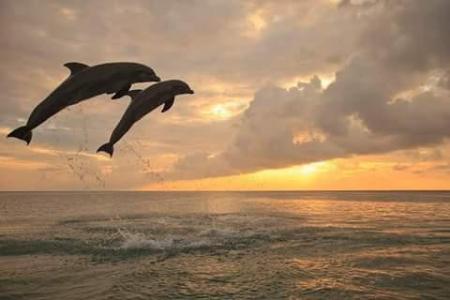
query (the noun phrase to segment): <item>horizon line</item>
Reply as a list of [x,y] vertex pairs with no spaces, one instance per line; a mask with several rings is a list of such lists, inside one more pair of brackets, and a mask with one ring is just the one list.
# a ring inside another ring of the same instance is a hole
[[149,192],[165,192],[169,193],[186,192],[231,192],[229,193],[238,192],[450,192],[450,189],[309,189],[311,190],[306,189],[290,190],[289,189],[283,190],[274,189],[274,190],[269,189],[265,190],[129,190],[125,189],[99,190],[60,190],[54,189],[56,190],[0,190],[0,193],[29,192],[140,192],[144,193]]

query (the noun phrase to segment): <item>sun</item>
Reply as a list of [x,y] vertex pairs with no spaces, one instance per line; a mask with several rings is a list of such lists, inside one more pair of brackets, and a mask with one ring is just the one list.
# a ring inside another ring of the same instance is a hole
[[230,117],[231,116],[231,112],[226,108],[222,105],[216,105],[211,109],[211,113],[218,119],[226,119]]
[[315,163],[311,163],[303,165],[299,167],[299,172],[304,176],[311,176],[315,174],[320,171],[321,168],[324,164],[324,162],[319,162]]

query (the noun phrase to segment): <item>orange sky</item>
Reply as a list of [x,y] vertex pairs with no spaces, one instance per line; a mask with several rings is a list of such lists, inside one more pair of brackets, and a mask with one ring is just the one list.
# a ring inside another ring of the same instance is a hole
[[266,170],[248,174],[196,180],[168,181],[143,185],[139,190],[356,190],[391,190],[396,189],[445,190],[450,188],[450,176],[448,168],[443,170],[439,169],[440,164],[432,161],[423,162],[412,165],[397,155],[381,155],[356,158],[331,160],[274,170]]

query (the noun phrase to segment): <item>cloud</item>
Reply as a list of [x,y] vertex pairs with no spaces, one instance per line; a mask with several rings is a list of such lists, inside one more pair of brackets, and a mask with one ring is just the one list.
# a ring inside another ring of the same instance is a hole
[[[305,163],[354,155],[382,153],[421,146],[439,144],[450,136],[450,92],[438,85],[427,85],[436,72],[448,70],[450,63],[450,2],[438,0],[428,1],[380,1],[364,7],[365,27],[358,39],[359,45],[344,66],[336,72],[336,80],[325,89],[321,88],[320,79],[315,77],[310,81],[289,89],[284,89],[272,86],[259,90],[242,116],[234,139],[222,152],[212,156],[208,154],[188,156],[177,163],[173,171],[175,177],[219,176],[254,171],[269,168],[280,168]],[[340,9],[349,9],[347,4]],[[447,80],[443,76],[438,82]]]

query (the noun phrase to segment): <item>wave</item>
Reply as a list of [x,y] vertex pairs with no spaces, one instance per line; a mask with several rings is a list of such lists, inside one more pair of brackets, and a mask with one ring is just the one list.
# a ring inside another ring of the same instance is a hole
[[211,245],[211,241],[205,240],[191,240],[183,239],[177,236],[170,236],[165,238],[159,239],[148,238],[144,234],[140,233],[135,233],[119,229],[118,232],[121,236],[122,240],[118,248],[126,250],[131,249],[144,249],[164,251],[164,250],[185,249],[190,248],[188,249],[200,248],[205,247]]

